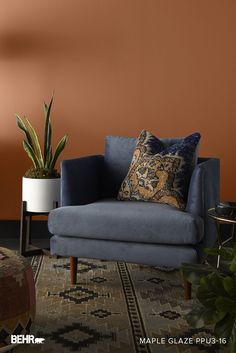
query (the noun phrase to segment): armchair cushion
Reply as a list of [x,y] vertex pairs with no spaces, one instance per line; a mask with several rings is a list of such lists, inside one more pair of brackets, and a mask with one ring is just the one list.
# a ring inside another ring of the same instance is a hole
[[[136,138],[125,137],[119,136],[106,136],[105,141],[104,167],[103,197],[117,197],[120,187],[122,183],[128,172],[134,151],[137,140]],[[182,138],[164,138],[160,139],[163,144],[165,148],[170,146],[184,139]],[[197,153],[195,157],[197,161]]]
[[[126,176],[128,172],[137,140],[136,138],[117,136],[106,136],[105,141],[104,169],[104,197],[117,197],[118,192],[120,188],[122,182]],[[164,146],[169,146],[181,140],[177,138],[165,138],[160,140]]]
[[62,207],[51,211],[49,218],[49,229],[51,233],[59,236],[118,241],[145,243],[186,245],[197,244],[202,240],[204,230],[203,221],[201,218],[179,210],[168,205],[145,202],[141,202],[119,201],[111,199],[112,200],[102,200],[86,205]]
[[196,133],[189,136],[166,148],[160,140],[147,131],[143,130],[138,139],[131,163],[129,171],[121,186],[118,196],[118,200],[138,200],[156,202],[169,204],[181,209],[185,209],[185,204],[187,199],[188,187],[192,171],[196,162],[195,152],[200,139],[200,134]]

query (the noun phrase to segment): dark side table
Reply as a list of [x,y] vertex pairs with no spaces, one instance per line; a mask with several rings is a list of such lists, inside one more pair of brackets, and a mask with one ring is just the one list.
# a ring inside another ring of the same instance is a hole
[[[234,239],[234,233],[236,221],[236,218],[232,218],[225,216],[221,216],[216,213],[215,208],[209,208],[207,212],[209,217],[213,219],[215,222],[217,230],[217,236],[218,248],[220,249],[227,243]],[[231,226],[231,229],[229,237],[223,241],[222,238],[221,225],[223,224],[227,224]],[[219,267],[220,263],[220,255],[218,255],[217,260],[217,268]]]
[[[37,247],[32,244],[31,239],[31,229],[32,217],[36,216],[40,216],[44,215],[48,216],[49,212],[31,212],[27,211],[27,205],[26,201],[22,201],[21,215],[20,228],[20,254],[26,257],[28,256],[32,256],[37,255],[44,253],[49,253],[49,249],[42,249]],[[58,206],[58,202],[54,202],[53,207],[53,208],[57,208]]]

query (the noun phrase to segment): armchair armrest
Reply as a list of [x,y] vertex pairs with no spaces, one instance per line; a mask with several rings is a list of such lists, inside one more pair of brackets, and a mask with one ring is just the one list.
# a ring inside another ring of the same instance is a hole
[[189,186],[188,196],[186,208],[186,212],[193,214],[193,215],[202,217],[202,216],[204,212],[204,186],[205,170],[201,163],[198,163],[194,169],[191,178]]
[[90,203],[96,201],[100,197],[101,191],[101,178],[103,173],[104,163],[104,157],[101,155],[97,155],[93,156],[83,157],[80,158],[62,161],[61,166],[61,206],[80,205]]
[[219,159],[213,158],[199,158],[198,163],[193,172],[190,183],[189,188],[187,204],[186,209],[187,212],[203,217],[208,208],[213,207],[219,200],[219,191],[220,169],[220,163]]
[[210,247],[215,244],[216,236],[216,230],[214,222],[208,217],[207,212],[208,209],[215,206],[215,204],[219,202],[220,194],[220,163],[219,159],[213,158],[199,158],[198,163],[194,170],[190,181],[186,211],[196,216],[200,216],[204,222],[204,238],[201,245],[202,248],[206,247]]

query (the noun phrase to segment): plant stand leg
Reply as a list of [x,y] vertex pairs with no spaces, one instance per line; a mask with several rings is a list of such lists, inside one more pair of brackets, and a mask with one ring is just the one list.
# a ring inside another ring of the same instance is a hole
[[24,201],[22,201],[21,214],[20,231],[20,254],[24,256],[26,252],[27,244],[27,240],[28,236],[27,233],[28,227],[28,223],[26,217],[26,202]]
[[191,298],[191,283],[186,280],[185,279],[183,283],[184,291],[184,299],[186,300],[190,300]]
[[31,225],[32,219],[31,215],[27,215],[26,218],[26,226],[27,224],[26,231],[26,245],[28,248],[31,244]]
[[31,229],[32,215],[33,213],[27,211],[27,205],[26,201],[22,201],[21,215],[20,230],[20,254],[25,257],[30,256],[38,255],[42,254],[42,249],[39,248],[31,244]]
[[74,285],[76,284],[77,274],[77,270],[78,258],[76,257],[70,257],[70,274],[71,284]]

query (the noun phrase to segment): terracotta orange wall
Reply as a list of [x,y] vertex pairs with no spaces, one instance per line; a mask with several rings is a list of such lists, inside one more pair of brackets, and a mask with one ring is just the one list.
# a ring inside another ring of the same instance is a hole
[[42,102],[49,99],[55,88],[55,103],[53,113],[54,135],[56,139],[66,132],[69,136],[69,142],[63,158],[103,152],[103,137],[108,134],[136,136],[143,127],[160,136],[182,136],[197,130],[202,132],[201,155],[221,158],[222,184],[222,199],[236,199],[236,175],[235,138],[236,130],[236,23],[235,18],[236,4],[234,0],[76,0],[9,0],[1,3],[0,20],[0,156],[1,165],[0,182],[1,203],[0,219],[18,219],[20,213],[21,177],[30,164],[22,149],[22,136],[16,127],[14,113],[26,114],[41,133],[43,125],[42,112]]

